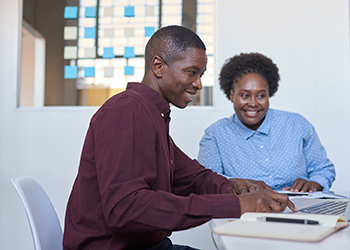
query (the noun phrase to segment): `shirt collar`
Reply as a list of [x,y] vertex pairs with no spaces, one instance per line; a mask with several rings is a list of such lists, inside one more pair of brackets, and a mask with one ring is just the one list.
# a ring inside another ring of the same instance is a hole
[[266,114],[263,122],[257,130],[255,131],[249,128],[244,125],[236,114],[233,115],[231,119],[231,120],[233,123],[239,130],[242,135],[245,139],[248,139],[257,133],[268,135],[268,134],[270,130],[270,125],[272,117],[273,114],[271,110],[269,109]]
[[131,82],[127,84],[127,89],[132,89],[143,95],[143,96],[147,98],[152,102],[153,102],[160,112],[162,116],[166,119],[169,118],[170,112],[170,106],[167,100],[164,99],[159,93],[148,86],[144,84],[136,82]]

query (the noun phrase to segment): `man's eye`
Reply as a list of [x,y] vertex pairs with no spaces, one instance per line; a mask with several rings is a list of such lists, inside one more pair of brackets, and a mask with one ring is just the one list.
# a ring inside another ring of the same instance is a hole
[[193,76],[197,73],[194,71],[189,71],[189,73],[192,77]]

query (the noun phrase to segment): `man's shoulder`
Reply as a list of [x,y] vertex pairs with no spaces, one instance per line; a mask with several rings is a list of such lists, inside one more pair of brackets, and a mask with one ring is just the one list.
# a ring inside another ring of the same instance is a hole
[[139,92],[128,89],[111,97],[100,107],[94,115],[92,121],[98,117],[102,117],[107,115],[112,117],[120,115],[124,113],[129,112],[129,114],[137,112],[145,112],[145,109],[149,109],[152,105],[152,101],[146,98]]
[[101,107],[101,109],[113,107],[120,107],[120,106],[124,107],[127,105],[143,106],[151,102],[150,100],[140,93],[131,89],[127,89],[122,92],[116,94],[108,99]]

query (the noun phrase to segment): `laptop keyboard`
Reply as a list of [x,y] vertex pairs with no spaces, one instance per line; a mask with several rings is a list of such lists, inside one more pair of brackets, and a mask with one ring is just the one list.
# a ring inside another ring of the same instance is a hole
[[321,214],[334,215],[339,215],[345,213],[348,201],[327,201],[322,203],[308,207],[301,209],[298,211],[305,213]]

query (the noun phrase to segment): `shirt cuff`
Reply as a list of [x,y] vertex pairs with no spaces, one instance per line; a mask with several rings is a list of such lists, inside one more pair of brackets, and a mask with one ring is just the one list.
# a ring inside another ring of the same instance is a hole
[[236,194],[222,194],[220,195],[215,195],[217,196],[214,202],[213,201],[214,209],[214,217],[212,218],[240,218],[241,214],[241,211],[240,202]]
[[319,184],[323,187],[323,190],[321,191],[329,191],[330,187],[328,179],[325,178],[320,176],[314,176],[310,178],[309,177],[309,181],[317,182]]

